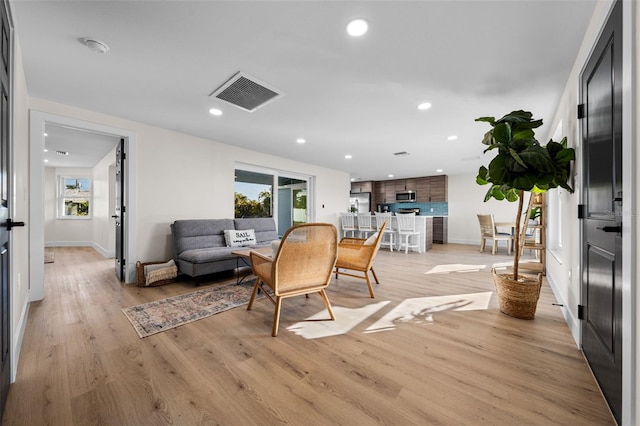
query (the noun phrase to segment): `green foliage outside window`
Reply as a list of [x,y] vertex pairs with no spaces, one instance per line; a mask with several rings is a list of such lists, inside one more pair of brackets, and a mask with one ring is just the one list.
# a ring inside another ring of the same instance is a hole
[[271,217],[271,191],[263,191],[259,193],[258,200],[249,200],[246,195],[236,192],[235,195],[235,218],[262,217]]

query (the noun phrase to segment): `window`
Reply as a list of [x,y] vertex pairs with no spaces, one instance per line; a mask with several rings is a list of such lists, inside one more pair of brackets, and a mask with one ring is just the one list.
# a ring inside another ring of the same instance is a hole
[[92,183],[91,179],[87,177],[74,177],[60,176],[58,186],[57,196],[58,218],[71,219],[87,219],[91,217]]
[[[562,262],[560,255],[562,248],[562,234],[563,228],[562,217],[563,213],[562,208],[563,196],[564,190],[559,187],[552,190],[547,193],[547,224],[548,246],[551,253],[560,262]],[[563,128],[562,121],[560,121],[551,139],[559,142],[562,138]]]
[[281,235],[293,225],[313,221],[313,208],[313,177],[285,171],[275,170],[253,165],[236,163],[235,176],[235,217],[273,217],[276,222],[279,235]]
[[272,217],[272,210],[273,176],[266,174],[236,169],[235,192],[235,218],[260,217]]

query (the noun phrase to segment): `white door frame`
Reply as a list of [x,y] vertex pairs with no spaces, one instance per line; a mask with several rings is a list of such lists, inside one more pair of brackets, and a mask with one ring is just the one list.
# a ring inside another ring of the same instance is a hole
[[34,110],[30,110],[30,183],[29,196],[30,200],[29,225],[30,230],[29,237],[30,257],[29,261],[30,289],[29,301],[35,301],[44,299],[44,162],[45,130],[46,124],[51,124],[89,130],[125,139],[125,151],[127,155],[125,166],[126,179],[125,198],[127,209],[127,220],[125,224],[125,274],[127,283],[136,282],[136,271],[134,259],[136,259],[136,210],[135,206],[136,194],[136,133],[128,130],[103,125]]

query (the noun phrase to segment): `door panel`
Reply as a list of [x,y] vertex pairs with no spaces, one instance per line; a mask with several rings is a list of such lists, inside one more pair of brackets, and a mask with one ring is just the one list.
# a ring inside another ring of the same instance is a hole
[[584,183],[583,200],[585,213],[582,224],[582,303],[584,310],[582,325],[582,350],[617,421],[621,422],[622,400],[622,233],[622,170],[621,166],[622,128],[621,81],[622,73],[622,41],[621,2],[618,0],[582,76],[582,102],[585,106],[585,115],[581,122]]
[[588,249],[588,256],[587,261],[589,268],[587,269],[588,291],[587,297],[589,309],[589,320],[586,325],[591,328],[590,331],[597,340],[604,346],[607,353],[613,353],[614,347],[614,336],[611,329],[612,325],[611,320],[614,314],[613,310],[615,294],[614,288],[609,284],[614,282],[615,260],[615,255],[611,253],[591,245]]

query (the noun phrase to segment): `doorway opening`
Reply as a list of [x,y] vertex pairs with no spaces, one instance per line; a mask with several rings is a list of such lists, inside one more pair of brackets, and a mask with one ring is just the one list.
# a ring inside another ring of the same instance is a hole
[[128,130],[103,125],[33,110],[30,113],[30,189],[29,194],[31,207],[29,217],[30,229],[29,240],[31,251],[29,268],[30,272],[30,301],[42,300],[44,296],[44,287],[45,203],[44,194],[45,154],[47,128],[51,126],[84,131],[108,136],[124,140],[128,160],[125,165],[127,173],[127,179],[125,185],[125,196],[129,208],[123,247],[126,259],[130,259],[125,265],[125,283],[136,282],[135,253],[136,230],[134,225],[136,214],[135,203],[136,175],[135,171],[136,157],[136,134]]

